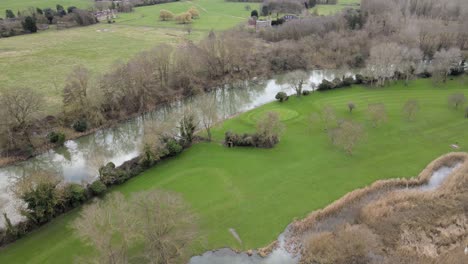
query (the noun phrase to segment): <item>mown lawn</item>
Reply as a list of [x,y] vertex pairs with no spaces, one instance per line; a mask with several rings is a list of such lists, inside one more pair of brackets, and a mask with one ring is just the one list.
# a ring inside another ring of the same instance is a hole
[[45,8],[50,8],[55,9],[57,4],[59,4],[66,8],[70,6],[75,6],[79,8],[86,8],[94,6],[94,0],[0,0],[0,17],[5,17],[5,10],[8,9],[12,10],[15,14],[19,11],[27,10],[31,7],[44,9]]
[[[261,247],[275,239],[293,219],[303,217],[312,211],[323,207],[354,189],[365,186],[379,179],[416,176],[432,160],[445,153],[452,151],[450,145],[456,143],[466,152],[468,145],[468,122],[462,109],[456,110],[449,108],[447,102],[448,95],[455,92],[463,92],[468,95],[467,80],[457,79],[448,83],[445,88],[434,88],[429,80],[416,80],[408,88],[400,83],[384,88],[368,88],[357,86],[352,88],[314,94],[298,99],[294,97],[286,103],[273,102],[220,124],[214,133],[216,142],[197,144],[177,158],[167,161],[114,189],[127,194],[148,189],[160,188],[181,192],[199,216],[202,233],[206,238],[206,243],[197,252],[226,246],[242,249]],[[40,230],[0,251],[0,263],[70,263],[77,254],[89,254],[90,250],[76,239],[69,227],[70,223],[78,215],[78,210],[57,219]],[[333,106],[341,118],[352,119],[365,124],[368,139],[356,149],[354,156],[350,156],[332,146],[321,126],[310,127],[308,119],[311,113],[320,111],[326,105]],[[268,111],[279,111],[282,115],[287,128],[279,144],[274,149],[226,148],[219,144],[226,129],[240,132],[253,131],[257,117]],[[367,119],[366,110],[369,103],[385,103],[389,116],[388,123],[374,129]],[[409,122],[402,117],[402,107],[407,99],[418,99],[421,109],[415,121]],[[241,247],[230,234],[228,228],[234,228],[245,243]],[[351,100],[357,107],[352,114],[347,111],[347,104]]]

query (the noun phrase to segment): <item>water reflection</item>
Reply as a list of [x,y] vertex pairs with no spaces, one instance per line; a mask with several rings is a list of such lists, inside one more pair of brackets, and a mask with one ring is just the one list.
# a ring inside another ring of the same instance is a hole
[[[177,102],[128,121],[110,129],[106,129],[78,139],[67,141],[64,146],[48,152],[16,165],[0,169],[0,200],[6,201],[3,209],[14,223],[21,219],[16,209],[19,201],[14,201],[9,188],[15,178],[24,177],[38,171],[51,171],[63,177],[65,182],[84,183],[90,182],[97,178],[99,167],[111,161],[118,165],[139,155],[142,148],[145,123],[164,120],[174,112],[180,110],[189,102],[196,106],[197,97]],[[227,118],[235,114],[249,110],[272,101],[278,91],[283,91],[289,94],[295,93],[287,84],[279,84],[280,75],[276,79],[268,80],[256,80],[247,82],[243,81],[228,85],[214,91],[213,93],[218,103],[219,117]],[[324,79],[333,80],[335,76],[335,71],[312,71],[306,89],[310,90]],[[0,226],[3,226],[3,219],[0,219]]]

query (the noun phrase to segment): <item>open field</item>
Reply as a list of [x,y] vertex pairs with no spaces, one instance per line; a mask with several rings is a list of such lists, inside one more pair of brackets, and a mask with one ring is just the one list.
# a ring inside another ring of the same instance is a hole
[[242,3],[226,2],[223,0],[197,0],[195,1],[185,1],[149,6],[140,8],[136,8],[134,12],[120,14],[116,21],[121,24],[136,26],[145,26],[163,28],[174,28],[183,29],[184,25],[178,24],[174,21],[160,21],[159,16],[160,9],[164,9],[172,12],[176,15],[180,13],[185,12],[192,7],[197,8],[200,14],[200,19],[194,19],[192,24],[193,30],[200,30],[204,31],[215,30],[226,30],[240,23],[245,23],[250,15],[250,11],[245,10],[245,5],[250,5],[252,9],[258,9],[259,3]]
[[0,3],[0,17],[5,17],[5,9],[11,9],[15,14],[19,11],[26,10],[31,7],[44,9],[49,7],[54,9],[58,3],[66,8],[70,6],[75,6],[79,8],[85,8],[90,7],[94,5],[94,0],[2,0]]
[[[468,80],[459,78],[448,82],[445,88],[434,88],[429,79],[413,81],[408,88],[399,83],[383,88],[367,88],[359,86],[315,94],[297,99],[293,97],[286,103],[271,103],[224,122],[217,127],[214,135],[217,142],[197,144],[178,157],[165,162],[122,185],[113,189],[127,194],[148,189],[161,188],[180,192],[199,215],[203,233],[207,236],[206,243],[199,251],[228,246],[240,249],[261,247],[274,240],[294,218],[302,218],[315,209],[322,208],[346,193],[380,179],[417,176],[428,163],[437,157],[452,150],[450,144],[458,143],[465,152],[468,146],[468,121],[464,118],[462,109],[456,110],[448,107],[447,97],[454,92],[468,93]],[[76,210],[57,219],[25,238],[0,251],[0,263],[70,263],[75,255],[88,253],[89,249],[76,239],[69,226],[80,210]],[[309,127],[308,122],[310,114],[318,111],[326,105],[333,106],[340,117],[360,121],[366,126],[367,140],[357,148],[354,155],[350,156],[332,146],[321,127]],[[274,149],[226,148],[219,144],[225,131],[247,132],[255,129],[254,120],[267,111],[277,111],[281,113],[287,128],[279,144]],[[367,119],[366,110],[369,103],[385,103],[389,122],[374,129]],[[402,108],[407,99],[418,99],[421,109],[415,121],[409,122],[402,117]],[[234,228],[245,243],[242,247],[230,234],[228,228]],[[352,114],[347,111],[347,104],[351,100],[357,107]]]
[[[26,35],[0,39],[0,80],[2,84],[0,90],[8,87],[27,86],[34,88],[46,95],[48,102],[46,112],[54,114],[58,111],[61,104],[61,92],[67,76],[75,65],[83,65],[88,68],[95,74],[108,72],[116,61],[126,61],[137,53],[151,48],[160,43],[177,44],[187,39],[196,41],[208,34],[209,30],[223,30],[232,27],[245,20],[241,16],[247,17],[251,13],[244,11],[244,5],[239,3],[227,3],[222,0],[202,0],[194,2],[179,2],[160,5],[136,8],[134,13],[120,14],[121,18],[117,19],[117,23],[111,24],[102,23],[97,25],[58,31],[53,28],[37,34]],[[188,35],[183,26],[172,22],[162,22],[158,20],[159,10],[163,8],[178,13],[186,10],[192,6],[199,6],[200,18],[194,21],[192,34]]]
[[309,12],[314,12],[315,8],[316,9],[319,15],[328,15],[336,13],[346,8],[358,8],[359,6],[360,0],[338,0],[338,4],[334,5],[318,5],[314,8],[309,10],[311,11]]
[[99,24],[94,26],[75,28],[63,31],[49,30],[37,34],[18,36],[10,38],[0,39],[0,81],[3,87],[27,86],[36,89],[46,95],[48,102],[46,111],[54,113],[58,110],[61,103],[61,93],[67,76],[74,66],[83,65],[90,69],[94,74],[108,72],[116,61],[126,61],[138,52],[149,49],[160,43],[176,44],[187,38],[199,39],[202,33],[194,32],[189,36],[180,30],[164,29],[149,27],[134,27],[116,24]]

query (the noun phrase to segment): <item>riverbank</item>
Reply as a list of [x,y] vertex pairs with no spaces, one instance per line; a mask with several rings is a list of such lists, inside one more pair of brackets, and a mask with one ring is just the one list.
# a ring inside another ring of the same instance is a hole
[[[446,88],[434,88],[428,79],[412,81],[407,88],[401,81],[384,88],[369,88],[361,86],[314,94],[300,98],[293,97],[285,103],[272,102],[219,124],[213,131],[214,142],[197,144],[176,158],[164,162],[112,190],[128,194],[143,190],[158,188],[175,191],[182,194],[200,217],[201,230],[206,238],[206,243],[195,246],[195,255],[211,249],[229,247],[242,251],[251,248],[259,248],[275,240],[285,227],[295,219],[302,219],[312,211],[324,207],[351,191],[369,185],[379,179],[400,178],[410,178],[419,173],[431,160],[452,150],[450,145],[457,142],[463,152],[468,144],[468,126],[462,110],[455,110],[447,106],[447,97],[454,92],[468,92],[460,77],[448,82]],[[76,254],[92,254],[92,249],[81,243],[68,226],[79,213],[79,209],[60,217],[33,233],[0,251],[0,262],[11,263],[46,262],[51,263],[63,263],[72,262]],[[285,122],[286,130],[279,144],[272,150],[238,148],[228,149],[216,143],[222,140],[225,131],[250,132],[255,129],[255,117],[279,109],[297,113]],[[317,113],[327,105],[334,107],[339,118],[353,119],[364,124],[368,135],[364,143],[357,147],[352,157],[330,144],[327,136],[319,126],[311,126],[309,121],[311,113]],[[368,103],[384,103],[388,113],[388,122],[375,129],[367,119],[366,111]],[[407,99],[419,99],[420,110],[415,121],[410,122],[402,117],[401,109]],[[242,241],[242,246],[229,232],[230,227],[235,229]],[[352,100],[357,108],[350,115],[346,104]]]

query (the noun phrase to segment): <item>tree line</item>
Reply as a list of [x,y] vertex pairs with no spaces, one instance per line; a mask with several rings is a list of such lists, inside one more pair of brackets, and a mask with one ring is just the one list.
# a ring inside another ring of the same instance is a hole
[[57,4],[55,8],[31,8],[22,11],[18,11],[16,14],[10,9],[5,10],[5,19],[0,18],[0,37],[11,37],[13,36],[31,33],[36,33],[41,25],[52,24],[57,24],[58,21],[68,24],[68,27],[77,26],[85,26],[97,23],[97,21],[92,11],[80,9],[74,6],[71,6],[65,9],[62,5]]

